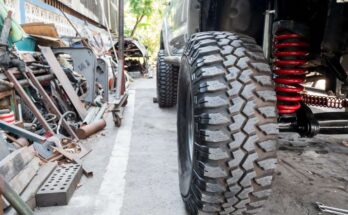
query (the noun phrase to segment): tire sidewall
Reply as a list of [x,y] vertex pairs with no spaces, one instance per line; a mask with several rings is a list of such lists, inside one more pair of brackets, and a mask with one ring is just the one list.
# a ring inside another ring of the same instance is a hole
[[[192,100],[191,110],[187,109],[187,100],[190,93],[193,100],[193,93],[191,75],[191,67],[188,60],[185,54],[182,58],[181,63],[179,74],[178,88],[177,113],[178,154],[179,174],[179,183],[181,195],[185,198],[189,194],[192,178],[193,169],[193,165],[195,162],[195,153],[194,141],[195,133],[193,124],[189,124],[187,117],[189,111],[193,114],[194,112],[194,103]],[[192,125],[193,133],[193,143],[192,150],[188,150],[188,127]],[[192,121],[190,122],[194,123],[194,115]],[[190,157],[190,152],[191,154],[191,160]]]
[[162,54],[163,50],[160,50],[158,53],[156,68],[156,85],[157,83],[156,91],[157,93],[157,97],[158,99],[160,95],[159,90],[159,77],[160,69]]
[[[179,79],[178,112],[178,138],[180,190],[187,209],[192,215],[203,214],[255,214],[260,211],[271,192],[273,176],[277,161],[276,154],[277,146],[276,142],[278,133],[277,123],[276,99],[272,77],[272,72],[261,49],[253,39],[247,36],[234,33],[222,32],[204,32],[193,35],[187,43],[181,63]],[[185,114],[186,90],[190,90],[194,97],[192,104],[194,111],[194,126],[196,131],[194,135],[194,153],[190,168],[187,168],[187,146],[185,151]]]

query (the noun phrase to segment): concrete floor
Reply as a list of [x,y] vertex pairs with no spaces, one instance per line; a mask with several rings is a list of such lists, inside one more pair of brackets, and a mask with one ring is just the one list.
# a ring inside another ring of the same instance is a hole
[[[34,214],[47,215],[93,215],[187,215],[180,197],[178,186],[176,132],[176,109],[161,109],[151,101],[155,94],[155,79],[138,79],[131,85],[129,102],[125,114],[122,127],[118,129],[114,128],[111,117],[107,117],[108,127],[103,131],[90,139],[85,143],[94,150],[83,160],[85,165],[94,170],[94,178],[83,178],[68,206],[56,207],[38,208]],[[279,155],[279,165],[274,186],[274,194],[267,203],[262,215],[280,214],[289,215],[309,215],[319,214],[313,206],[313,202],[319,201],[335,206],[348,207],[348,148],[342,145],[342,140],[323,137],[312,139],[300,139],[294,136],[285,135],[281,142],[282,146]]]
[[[114,128],[111,115],[107,116],[108,125],[105,130],[90,139],[85,143],[94,150],[84,158],[84,165],[94,170],[94,176],[88,179],[84,177],[81,182],[81,186],[75,192],[68,206],[40,208],[36,209],[35,214],[46,215],[64,214],[69,215],[111,214],[120,215],[169,215],[186,214],[178,188],[177,161],[176,134],[176,109],[159,109],[157,104],[153,104],[152,99],[155,95],[155,79],[137,79],[130,88],[130,95],[121,129]],[[124,136],[130,136],[129,140],[124,140]]]

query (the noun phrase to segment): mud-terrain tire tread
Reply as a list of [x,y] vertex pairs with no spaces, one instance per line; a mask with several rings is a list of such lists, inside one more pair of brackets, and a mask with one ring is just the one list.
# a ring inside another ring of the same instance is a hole
[[164,62],[164,51],[160,50],[158,54],[157,63],[157,95],[159,107],[164,108],[169,108],[175,106],[177,101],[177,87],[178,71],[177,67],[175,67]]
[[195,144],[191,185],[187,196],[182,196],[187,208],[192,215],[201,214],[217,215],[258,214],[270,194],[273,176],[277,161],[276,154],[276,141],[278,137],[276,99],[271,70],[263,54],[262,49],[258,46],[253,38],[235,33],[223,32],[201,32],[193,35],[189,41],[184,52],[183,58],[187,58],[191,71],[195,121]]

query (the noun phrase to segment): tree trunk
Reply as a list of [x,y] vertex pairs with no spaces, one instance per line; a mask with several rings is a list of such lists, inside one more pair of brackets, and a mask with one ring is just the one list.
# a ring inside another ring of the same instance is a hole
[[131,32],[130,38],[131,37],[133,37],[135,33],[138,26],[144,17],[144,15],[141,15],[141,16],[137,18],[136,22]]

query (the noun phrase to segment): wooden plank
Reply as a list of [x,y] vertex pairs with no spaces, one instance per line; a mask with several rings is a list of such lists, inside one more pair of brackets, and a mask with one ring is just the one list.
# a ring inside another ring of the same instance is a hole
[[0,160],[1,160],[7,157],[10,153],[9,149],[8,148],[7,141],[5,139],[3,134],[0,134]]
[[[28,185],[33,178],[37,173],[40,167],[40,159],[36,157],[34,157],[21,172],[14,177],[9,183],[12,188],[15,192],[19,194],[23,192],[23,191]],[[4,203],[4,208],[6,208],[10,205],[9,204],[6,200]]]
[[59,36],[57,32],[57,30],[54,24],[48,24],[40,22],[35,23],[23,24],[22,23],[22,27],[25,32],[29,34],[46,36],[51,37],[58,38]]
[[48,63],[51,68],[51,70],[55,75],[59,81],[66,93],[79,115],[83,121],[87,114],[87,112],[83,104],[72,86],[70,81],[60,65],[53,53],[50,47],[46,47],[40,46],[41,51]]
[[17,175],[34,157],[34,151],[33,147],[23,147],[13,152],[6,157],[2,160],[0,162],[0,174],[3,175],[6,180],[9,181]]
[[34,157],[22,171],[12,179],[9,183],[14,190],[18,193],[21,193],[26,187],[30,182],[32,178],[36,175],[40,167],[40,160],[38,157]]
[[86,177],[89,177],[93,176],[93,171],[90,170],[85,168],[82,164],[82,161],[77,157],[78,156],[67,152],[63,149],[61,148],[53,147],[53,149],[61,154],[68,159],[77,164],[80,164],[82,166],[83,172]]
[[91,148],[81,144],[80,142],[79,144],[78,144],[81,150],[79,154],[78,152],[78,155],[77,155],[79,159],[81,159],[91,152],[92,150]]
[[[41,167],[30,183],[21,195],[22,200],[27,203],[30,208],[33,209],[36,207],[36,203],[35,196],[37,191],[57,166],[57,162],[49,162],[45,164],[41,166]],[[8,208],[10,209],[6,211],[5,215],[17,215],[17,212],[12,208]]]

